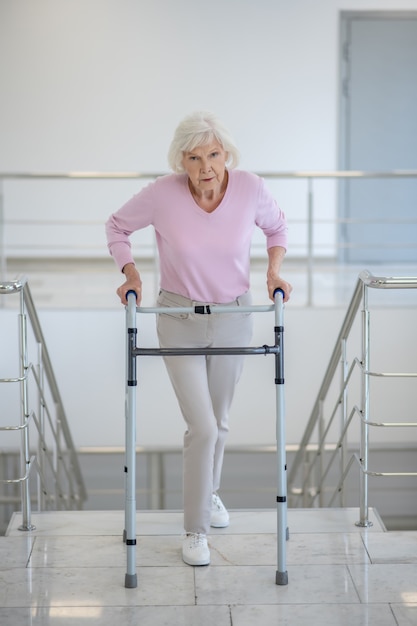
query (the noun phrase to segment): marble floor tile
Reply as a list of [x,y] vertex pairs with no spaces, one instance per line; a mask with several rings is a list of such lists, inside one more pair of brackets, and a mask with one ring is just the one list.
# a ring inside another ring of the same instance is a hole
[[322,626],[372,626],[397,626],[397,623],[388,604],[375,605],[331,604],[321,603],[317,604],[307,604],[295,605],[291,604],[244,606],[232,606],[232,620],[233,626],[252,626],[256,624],[264,626],[311,626],[315,624]]
[[139,583],[137,589],[125,589],[124,582],[127,565],[126,547],[122,540],[124,511],[85,511],[34,513],[35,532],[23,533],[17,530],[21,519],[15,517],[6,537],[0,537],[0,626],[57,626],[107,624],[163,626],[247,626],[259,625],[320,626],[409,626],[417,624],[416,532],[386,532],[374,514],[375,525],[370,530],[354,526],[357,509],[291,510],[287,512],[291,538],[286,543],[286,564],[289,580],[286,586],[275,585],[276,561],[276,511],[231,511],[231,526],[225,529],[212,529],[209,538],[212,559],[209,567],[193,568],[183,564],[181,557],[182,511],[138,511],[137,519],[136,569]]
[[8,538],[0,536],[0,570],[19,567],[25,567],[29,560],[35,539],[30,536],[24,535],[20,537]]
[[190,567],[167,568],[161,567],[137,568],[138,586],[134,589],[125,589],[124,584],[126,568],[114,567],[108,568],[41,568],[15,569],[0,572],[0,607],[41,607],[150,606],[195,605],[194,569]]
[[[332,532],[336,533],[345,532],[350,533],[381,532],[385,529],[374,509],[369,509],[369,518],[373,525],[366,529],[356,526],[355,522],[359,519],[359,512],[357,508],[349,508],[297,509],[289,508],[287,512],[287,522],[290,536],[295,533],[327,533]],[[231,522],[229,527],[225,529],[210,529],[210,534],[248,534],[268,533],[277,534],[277,510],[259,510],[241,511],[231,510],[230,515]]]
[[201,607],[197,606],[175,606],[171,607],[157,606],[118,606],[114,607],[98,606],[87,607],[71,606],[60,606],[56,607],[10,608],[0,608],[0,625],[5,626],[113,626],[118,623],[122,626],[225,626],[230,626],[230,609],[226,606]]
[[330,601],[334,603],[358,603],[359,599],[346,566],[338,565],[325,566],[292,566],[288,572],[289,580],[289,585],[281,586],[275,584],[275,572],[276,568],[264,566],[239,566],[198,568],[195,573],[197,605],[207,604],[211,605],[222,604],[242,605],[261,604],[313,604]]
[[[40,513],[32,512],[31,521],[36,530],[24,534],[35,536],[91,535],[104,534],[118,535],[122,536],[124,524],[124,511],[107,511],[103,512],[99,511],[45,511]],[[21,520],[21,513],[14,513],[10,521],[6,536],[21,536],[22,532],[18,530]]]
[[138,535],[167,535],[172,534],[178,536],[184,533],[183,516],[183,511],[142,511],[137,514],[136,522]]
[[[287,514],[287,520],[290,537],[293,533],[347,532],[360,533],[365,530],[354,523],[359,519],[359,512],[357,508],[351,508],[339,509],[335,508],[321,509],[293,509],[289,508]],[[235,511],[231,510],[230,515],[231,523],[227,529],[221,529],[221,534],[236,533],[242,534],[259,533],[277,533],[277,510],[265,510]],[[374,524],[365,531],[376,532],[384,530],[384,529],[374,511],[370,509],[370,519]],[[211,529],[210,533],[215,534],[215,529]]]
[[[337,533],[315,533],[305,534],[300,533],[291,535],[289,541],[286,542],[286,560],[288,565],[306,565],[360,563],[370,562],[368,554],[363,544],[360,534]],[[210,536],[209,541],[212,560],[212,564],[247,565],[277,565],[277,545],[276,534],[261,534],[255,535],[239,534],[241,535]]]
[[376,534],[369,534],[363,538],[364,544],[369,554],[372,563],[417,563],[417,532],[413,531],[389,531],[391,532]]
[[355,526],[360,516],[358,508],[317,508],[315,509],[288,509],[288,524],[290,534],[300,532],[312,532],[316,533],[325,532],[380,532],[386,530],[381,522],[379,517],[373,509],[369,509],[369,519],[373,525],[365,529],[361,527]]
[[[126,563],[126,547],[120,537],[114,536],[43,537],[36,537],[28,565],[34,567],[124,567]],[[359,534],[319,534],[295,534],[286,544],[287,551],[286,559],[288,565],[363,563],[370,561]],[[275,535],[267,534],[251,535],[218,535],[209,537],[212,565],[277,565],[277,543]],[[182,541],[180,536],[138,536],[136,550],[136,565],[153,566],[182,566],[181,547]]]
[[348,565],[354,583],[362,603],[378,603],[383,602],[398,603],[402,604],[407,603],[417,603],[417,564],[392,564],[387,564],[357,565],[359,564]]
[[[32,514],[32,522],[36,527],[35,531],[28,533],[36,536],[91,535],[122,535],[124,527],[124,511],[113,511],[48,511]],[[370,509],[370,518],[374,525],[368,529],[358,528],[355,523],[359,516],[357,508],[348,509],[288,509],[288,525],[290,533],[327,532],[379,532],[384,530],[375,512]],[[277,533],[277,510],[254,510],[245,511],[235,510],[230,511],[231,522],[229,527],[224,529],[210,529],[210,534],[240,534]],[[172,534],[181,535],[183,531],[183,511],[138,511],[136,521],[137,535],[167,535]],[[22,532],[17,529],[21,522],[21,513],[14,513],[5,536],[21,536]]]
[[[54,567],[58,568],[77,567],[125,567],[127,558],[127,549],[121,537],[111,536],[101,536],[93,537],[85,536],[73,537],[66,536],[62,537],[37,537],[29,562],[29,567]],[[138,566],[181,566],[188,567],[182,562],[181,552],[182,542],[179,536],[147,536],[137,538],[136,552],[136,562]]]
[[369,556],[363,544],[361,535],[356,533],[300,533],[296,534],[292,534],[287,544],[287,561],[288,565],[316,565],[356,563],[369,563]]
[[407,604],[392,604],[391,607],[394,614],[396,618],[398,626],[415,626],[417,623],[417,603],[412,604],[411,603]]
[[209,543],[212,565],[273,565],[277,563],[277,543],[275,535],[263,533],[259,535],[249,534],[223,535],[225,536],[215,535],[209,537]]
[[[48,511],[32,514],[32,522],[37,529],[27,534],[36,536],[93,535],[113,535],[122,537],[125,523],[125,516],[124,511]],[[136,526],[137,534],[145,535],[174,534],[178,535],[183,533],[183,513],[178,511],[138,511],[136,519]],[[14,512],[5,536],[21,536],[22,532],[17,529],[21,522],[21,514]]]

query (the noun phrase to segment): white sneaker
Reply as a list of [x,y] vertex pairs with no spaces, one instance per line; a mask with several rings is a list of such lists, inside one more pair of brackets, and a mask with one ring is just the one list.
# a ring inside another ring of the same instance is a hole
[[216,493],[212,493],[212,500],[211,519],[210,524],[212,527],[221,528],[227,527],[229,524],[229,515],[227,510],[219,497]]
[[188,533],[183,540],[182,557],[184,562],[189,565],[195,566],[208,565],[210,562],[210,552],[208,547],[206,534]]

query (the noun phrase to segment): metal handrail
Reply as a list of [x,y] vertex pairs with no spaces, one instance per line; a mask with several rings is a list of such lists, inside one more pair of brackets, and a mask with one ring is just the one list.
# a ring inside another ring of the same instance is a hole
[[[20,348],[19,360],[20,364],[20,376],[0,379],[0,383],[16,383],[20,384],[21,406],[21,419],[19,425],[1,426],[0,431],[21,431],[21,476],[16,479],[0,480],[0,483],[20,483],[22,491],[21,496],[23,518],[20,530],[32,530],[31,517],[31,499],[29,485],[30,469],[36,467],[40,484],[38,490],[43,496],[38,498],[39,508],[42,510],[45,496],[50,504],[55,500],[56,507],[63,506],[68,509],[76,507],[80,509],[87,496],[86,490],[76,450],[72,438],[55,375],[38,316],[31,294],[28,282],[24,276],[14,280],[0,283],[0,295],[20,294],[19,330]],[[27,320],[29,320],[34,338],[39,349],[38,362],[36,368],[28,359]],[[34,381],[37,392],[40,415],[29,408],[29,379]],[[36,429],[38,441],[38,456],[30,454],[29,427],[33,423]],[[44,462],[48,463],[53,481],[55,496],[48,492],[44,474]],[[46,441],[44,415],[46,415],[49,435],[52,439],[54,450],[50,450]],[[44,386],[45,380],[53,409],[49,408]],[[53,458],[56,464],[54,468]]]
[[[416,372],[398,373],[374,372],[369,369],[370,337],[369,329],[370,323],[368,296],[368,289],[417,289],[417,277],[385,277],[375,276],[365,269],[360,273],[320,388],[288,477],[288,489],[292,504],[302,497],[304,506],[313,504],[317,498],[321,497],[325,478],[337,456],[338,451],[344,448],[347,431],[355,416],[359,416],[361,431],[360,454],[354,458],[359,461],[360,471],[360,515],[359,526],[369,526],[368,505],[368,476],[417,476],[417,472],[377,472],[369,470],[368,464],[369,452],[369,427],[395,428],[402,427],[417,427],[417,422],[379,422],[370,419],[370,397],[369,380],[370,376],[405,378],[417,378]],[[326,443],[326,437],[332,425],[337,411],[341,406],[344,414],[342,429],[334,451],[325,469],[321,466],[321,471],[317,486],[308,490],[309,479]],[[362,356],[354,359],[348,372],[345,360],[346,343],[362,302]],[[361,407],[355,406],[348,417],[346,413],[347,408],[344,400],[354,367],[359,370],[361,378]],[[335,401],[330,417],[324,430],[323,406],[335,377],[341,360],[344,367],[344,374],[340,391]],[[318,448],[308,467],[305,466],[306,451],[311,444],[313,433],[318,426],[319,432]],[[341,464],[341,477],[330,502],[342,491],[344,481],[353,463],[352,457],[347,465]],[[295,481],[303,468],[303,481],[301,487],[295,487]]]
[[[292,250],[296,252],[297,246],[301,246],[302,250],[301,255],[306,258],[306,274],[307,278],[306,295],[306,304],[310,307],[313,303],[313,289],[314,261],[317,257],[314,247],[314,225],[321,224],[368,224],[381,223],[381,219],[373,220],[350,219],[340,218],[318,219],[314,214],[314,180],[390,179],[404,179],[417,178],[417,170],[398,170],[381,171],[345,170],[337,170],[261,171],[256,172],[260,177],[271,180],[305,180],[307,184],[306,205],[306,218],[290,220],[291,224],[304,224],[306,229],[306,243],[292,245]],[[38,172],[0,172],[0,270],[5,277],[6,263],[2,231],[5,222],[3,215],[3,195],[2,191],[3,181],[12,180],[143,180],[152,180],[166,174],[167,172],[110,171],[106,172],[98,171]],[[342,250],[357,246],[349,244],[345,245],[337,242],[328,245],[319,243],[320,250],[336,249]],[[66,220],[59,223],[63,225],[74,225],[81,224],[100,225],[99,221],[87,221]],[[36,220],[36,224],[54,224],[49,220]],[[155,246],[151,245],[147,251],[155,257]],[[390,244],[385,243],[385,247],[397,248],[399,244],[394,242]],[[401,223],[395,217],[391,220],[382,220],[387,223]],[[417,244],[410,243],[401,247],[417,248]],[[81,255],[81,249],[71,245],[67,250],[77,250]],[[89,249],[103,249],[92,244]],[[416,223],[413,219],[407,220],[403,223]],[[7,220],[8,224],[17,223],[12,220]],[[368,241],[367,248],[372,248]]]
[[[145,179],[156,178],[167,174],[167,171],[151,172],[125,171],[79,171],[57,172],[12,172],[0,172],[0,179],[29,179],[33,178],[44,179]],[[255,173],[264,178],[364,178],[395,178],[399,177],[408,178],[412,178],[417,177],[417,170],[397,170],[375,171],[351,170],[301,170],[297,171],[261,171]]]

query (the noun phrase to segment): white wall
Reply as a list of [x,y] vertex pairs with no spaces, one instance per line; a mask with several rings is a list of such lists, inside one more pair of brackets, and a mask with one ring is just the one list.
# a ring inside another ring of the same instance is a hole
[[[0,172],[23,171],[167,171],[166,152],[175,126],[185,114],[200,107],[215,110],[234,135],[242,155],[242,167],[257,171],[328,170],[338,169],[339,17],[342,10],[397,10],[417,9],[417,0],[256,0],[214,0],[208,5],[200,0],[24,0],[5,0],[0,3]],[[98,190],[85,184],[73,200],[67,185],[53,186],[54,198],[38,196],[40,184],[25,189],[24,197],[16,200],[15,186],[5,182],[5,221],[16,219],[82,219],[95,223],[79,228],[64,225],[58,234],[57,225],[23,227],[9,224],[5,233],[9,255],[69,254],[70,246],[80,247],[79,254],[107,254],[102,241],[101,223],[132,193],[132,184],[107,194],[108,184]],[[279,181],[273,190],[291,221],[306,216],[305,187]],[[336,215],[334,188],[330,185],[316,203],[317,218]],[[294,225],[289,255],[302,253],[306,234]],[[315,239],[332,243],[334,229],[322,226]],[[332,255],[332,248],[321,252]]]
[[221,116],[234,134],[242,152],[242,166],[256,170],[331,169],[336,166],[337,142],[339,12],[343,10],[417,9],[417,0],[293,0],[214,0],[208,5],[200,0],[71,0],[6,0],[0,4],[0,83],[2,92],[0,123],[1,138],[0,171],[132,170],[151,171],[165,170],[167,145],[177,122],[185,114],[200,107],[212,109]]

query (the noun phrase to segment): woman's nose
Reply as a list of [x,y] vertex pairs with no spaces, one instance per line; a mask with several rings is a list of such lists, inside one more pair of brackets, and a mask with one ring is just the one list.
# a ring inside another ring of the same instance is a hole
[[202,160],[201,165],[201,170],[204,172],[210,171],[211,170],[211,166],[208,160]]

